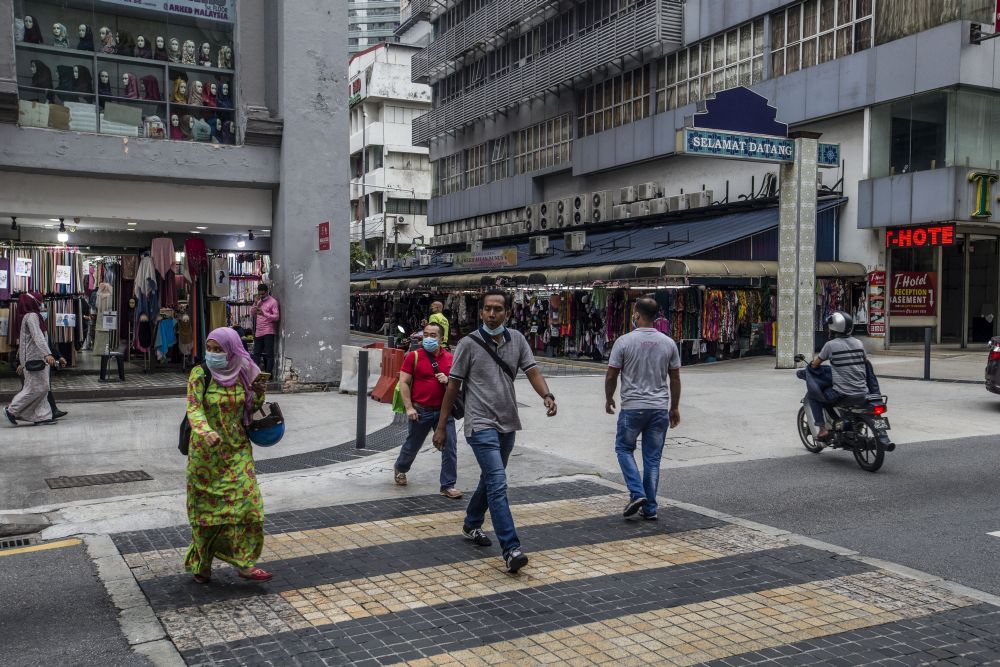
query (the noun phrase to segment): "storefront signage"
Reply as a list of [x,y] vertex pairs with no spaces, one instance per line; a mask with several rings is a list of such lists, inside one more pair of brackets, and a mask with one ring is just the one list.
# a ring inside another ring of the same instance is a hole
[[18,277],[31,277],[32,259],[18,257],[15,261],[15,270],[14,275]]
[[331,249],[330,238],[330,221],[326,221],[317,225],[318,229],[318,244],[317,251],[327,251]]
[[8,269],[0,269],[0,290],[4,290],[8,289]]
[[951,246],[955,244],[955,225],[942,225],[888,229],[886,233],[886,248],[916,248],[942,246]]
[[872,337],[884,337],[886,332],[885,313],[886,283],[886,271],[873,271],[868,274],[867,291],[868,335]]
[[71,285],[71,266],[67,265],[57,265],[55,273],[55,284],[67,285]]
[[372,290],[377,290],[378,288],[378,280],[373,278],[369,280],[369,289]]
[[[689,128],[678,131],[676,152],[692,155],[781,163],[794,161],[794,140],[789,138]],[[818,147],[818,167],[835,167],[840,165],[840,145],[820,143]]]
[[176,15],[188,16],[201,19],[208,19],[232,23],[235,19],[235,10],[236,0],[174,0],[170,1],[160,0],[100,0],[98,4],[134,7]]
[[349,106],[353,106],[361,100],[362,96],[362,81],[360,75],[351,81],[349,93]]
[[992,214],[990,210],[991,190],[992,184],[998,181],[998,175],[987,172],[970,172],[968,176],[968,181],[975,184],[975,197],[974,195],[975,208],[969,215],[974,218],[990,218]]
[[454,259],[454,265],[466,269],[490,269],[512,267],[517,265],[517,251],[516,247],[510,247],[472,252],[456,253]]
[[937,280],[935,272],[893,272],[890,300],[890,316],[936,316],[937,296]]

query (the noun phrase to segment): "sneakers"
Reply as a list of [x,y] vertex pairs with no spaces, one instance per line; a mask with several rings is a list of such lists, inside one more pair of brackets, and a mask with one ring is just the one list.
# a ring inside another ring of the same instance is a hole
[[64,417],[68,415],[68,412],[61,410],[58,409],[53,412],[52,418],[55,419],[59,419]]
[[462,498],[462,492],[455,488],[448,488],[440,490],[440,495],[450,499],[458,499]]
[[505,561],[508,572],[512,574],[516,573],[528,563],[528,557],[519,549],[514,549],[505,556]]
[[647,501],[646,497],[640,497],[630,501],[626,506],[623,512],[623,517],[627,518],[636,514]]
[[7,420],[13,425],[17,426],[17,420],[8,410],[5,406],[4,410],[4,414]]
[[490,539],[485,532],[480,528],[469,530],[463,526],[462,532],[465,539],[472,541],[475,545],[484,547],[489,546],[492,544]]
[[407,486],[407,480],[406,473],[401,472],[394,470],[394,480],[396,485],[401,486]]
[[647,513],[644,509],[640,509],[638,515],[641,519],[651,521],[656,521],[658,518],[656,512],[651,513]]

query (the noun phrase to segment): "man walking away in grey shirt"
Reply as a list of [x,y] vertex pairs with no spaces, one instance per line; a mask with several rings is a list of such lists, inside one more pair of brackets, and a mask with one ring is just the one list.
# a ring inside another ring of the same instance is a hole
[[556,403],[523,335],[504,326],[509,314],[509,300],[502,290],[489,290],[483,297],[481,315],[483,322],[479,329],[461,340],[456,349],[433,443],[440,451],[447,442],[447,420],[461,388],[465,387],[464,433],[481,469],[479,484],[469,503],[463,527],[464,537],[479,546],[488,546],[492,543],[482,528],[488,508],[508,572],[515,573],[528,563],[528,558],[522,551],[509,506],[505,469],[515,442],[515,432],[521,429],[513,381],[519,368],[523,371],[536,393],[542,398],[549,417],[557,415]]
[[[681,391],[679,350],[673,339],[653,328],[659,305],[652,298],[641,298],[634,306],[632,323],[636,327],[632,332],[617,339],[612,348],[605,384],[607,414],[614,414],[615,406],[614,396],[620,375],[622,381],[621,396],[621,410],[618,418],[615,451],[631,497],[622,515],[627,518],[639,514],[643,519],[654,520],[658,517],[656,498],[662,452],[668,427],[677,427],[680,423],[679,403]],[[641,433],[643,469],[641,478],[634,456],[637,439]]]

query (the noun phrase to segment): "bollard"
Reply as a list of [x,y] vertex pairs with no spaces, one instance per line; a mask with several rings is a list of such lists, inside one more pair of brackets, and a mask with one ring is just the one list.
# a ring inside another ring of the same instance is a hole
[[366,445],[366,417],[368,393],[367,389],[368,379],[368,358],[369,352],[365,349],[361,349],[359,353],[358,372],[357,413],[356,440],[356,448],[360,449],[364,449]]
[[923,380],[930,380],[931,352],[931,344],[933,327],[925,327],[924,334],[925,332],[924,341],[924,371]]

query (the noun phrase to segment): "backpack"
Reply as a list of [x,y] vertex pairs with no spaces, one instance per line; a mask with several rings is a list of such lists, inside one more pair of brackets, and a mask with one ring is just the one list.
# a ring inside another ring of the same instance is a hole
[[[185,409],[185,414],[180,425],[179,434],[178,450],[183,456],[188,456],[189,452],[189,446],[192,429]],[[206,380],[201,398],[203,402],[205,395],[209,386],[213,380],[209,370],[206,364],[202,364],[201,367],[205,375]]]

